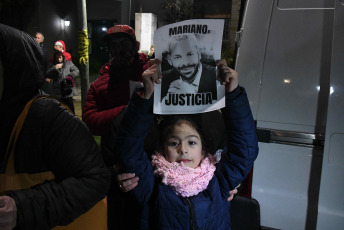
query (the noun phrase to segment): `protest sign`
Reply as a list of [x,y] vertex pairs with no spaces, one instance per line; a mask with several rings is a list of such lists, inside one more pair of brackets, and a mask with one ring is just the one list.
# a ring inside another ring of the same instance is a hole
[[199,19],[195,20],[189,20],[167,25],[156,30],[154,34],[155,57],[162,61],[160,68],[163,77],[160,84],[155,84],[154,99],[154,113],[159,114],[185,114],[202,113],[219,109],[225,106],[225,92],[224,87],[217,80],[217,70],[215,64],[215,60],[221,59],[221,50],[224,20],[220,19]]

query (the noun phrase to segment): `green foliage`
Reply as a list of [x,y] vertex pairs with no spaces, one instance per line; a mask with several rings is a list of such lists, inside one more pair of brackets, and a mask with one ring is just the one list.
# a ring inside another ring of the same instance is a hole
[[98,75],[100,74],[100,70],[102,66],[105,63],[102,63],[97,59],[93,57],[90,54],[89,59],[89,74],[92,75]]
[[[103,64],[104,63],[102,63],[91,55],[89,55],[89,75],[99,75],[100,70]],[[81,65],[79,62],[80,55],[77,53],[73,53],[75,52],[71,53],[72,58],[73,62],[79,69],[80,71]]]
[[17,28],[21,30],[25,30],[32,20],[32,15],[36,14],[37,8],[38,10],[39,0],[32,0],[28,1],[24,0],[0,0],[0,22],[7,25]]
[[221,53],[221,59],[225,59],[227,63],[227,64],[230,68],[234,68],[234,52],[232,48],[231,50],[230,44],[223,43]]
[[197,17],[199,18],[201,13],[199,10],[195,10],[194,5],[192,0],[165,0],[161,5],[164,10],[165,10],[166,16],[166,21],[170,23],[173,23]]
[[94,136],[95,142],[96,140],[97,145],[99,148],[100,150],[101,146],[101,136]]

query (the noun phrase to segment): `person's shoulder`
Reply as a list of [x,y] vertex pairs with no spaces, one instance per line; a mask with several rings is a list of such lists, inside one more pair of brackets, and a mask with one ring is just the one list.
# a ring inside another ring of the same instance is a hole
[[43,95],[43,97],[38,100],[37,100],[32,104],[31,109],[32,114],[41,115],[43,116],[45,120],[50,120],[47,118],[51,117],[49,118],[55,117],[51,115],[53,114],[57,114],[64,110],[65,110],[66,113],[70,113],[62,103],[57,99],[51,96],[48,96],[44,97]]
[[48,51],[44,44],[43,43],[42,47],[41,47],[45,55],[46,54],[48,53]]
[[71,54],[69,53],[64,51],[63,54],[66,60],[71,61],[72,59]]
[[63,64],[62,69],[69,69],[74,65],[72,61],[66,59],[66,60],[63,61]]
[[109,70],[111,61],[109,61],[109,62],[103,65],[100,70],[101,75],[108,73],[109,73]]
[[102,73],[104,74],[100,74],[102,75],[100,76],[91,84],[91,88],[97,89],[98,90],[103,88],[107,88],[109,81],[110,78],[109,73]]
[[139,57],[139,59],[143,61],[144,62],[148,61],[149,59],[148,55],[144,53],[138,53]]

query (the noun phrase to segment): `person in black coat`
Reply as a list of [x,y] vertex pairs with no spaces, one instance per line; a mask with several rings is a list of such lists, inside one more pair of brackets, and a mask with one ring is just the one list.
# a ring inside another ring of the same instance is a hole
[[212,95],[212,100],[217,100],[216,77],[216,67],[201,62],[201,53],[197,45],[197,39],[194,34],[185,34],[171,39],[169,45],[169,49],[165,55],[167,62],[172,68],[166,70],[166,64],[162,69],[163,73],[162,74],[163,77],[161,89],[161,100],[169,93],[205,93],[210,92]]
[[[49,60],[49,56],[48,51],[44,45],[44,37],[43,33],[39,32],[36,32],[34,38],[35,36],[35,39],[41,48],[43,52],[44,56],[44,61],[45,59],[46,66],[48,66]],[[49,78],[45,78],[45,82],[43,84],[41,88],[45,93],[50,94],[52,93],[51,84],[52,83]]]
[[[14,147],[14,152],[8,153],[7,148],[12,130],[23,109],[31,99],[43,94],[40,88],[44,80],[45,67],[43,53],[35,40],[30,35],[8,26],[0,24],[0,172],[1,176],[6,175],[10,166],[14,166],[15,174],[25,173],[32,174],[47,172],[51,172],[55,178],[22,190],[3,189],[2,184],[4,180],[0,179],[0,208],[0,229],[26,229],[30,230],[49,229],[59,225],[67,225],[82,214],[86,212],[105,197],[110,183],[110,173],[106,167],[93,137],[84,123],[70,112],[57,100],[53,98],[43,98],[33,103],[29,109],[25,120]],[[9,160],[13,155],[14,162]]]
[[44,45],[44,37],[43,33],[39,32],[36,32],[35,34],[35,38],[37,42],[41,48],[43,52],[46,64],[48,64],[49,56],[48,52],[45,46]]

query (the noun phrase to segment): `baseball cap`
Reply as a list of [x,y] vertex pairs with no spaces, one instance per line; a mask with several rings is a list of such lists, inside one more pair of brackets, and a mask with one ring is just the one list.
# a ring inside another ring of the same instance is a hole
[[108,41],[109,38],[116,35],[119,35],[120,33],[128,35],[136,41],[136,38],[134,29],[127,25],[115,25],[107,30],[106,34],[103,39],[106,41]]

